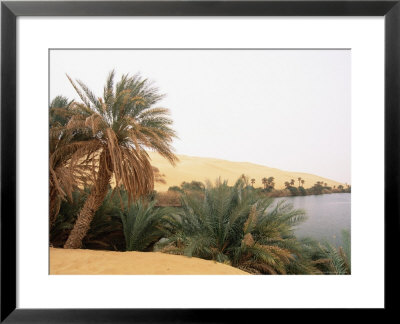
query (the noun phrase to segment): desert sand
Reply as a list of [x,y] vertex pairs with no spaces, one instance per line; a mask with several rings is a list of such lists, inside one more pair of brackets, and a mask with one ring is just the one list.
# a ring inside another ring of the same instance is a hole
[[283,189],[285,181],[295,180],[295,186],[298,186],[298,176],[305,180],[304,187],[307,188],[311,187],[318,181],[322,181],[330,186],[337,186],[343,183],[311,174],[298,172],[286,171],[261,165],[245,162],[235,162],[212,158],[194,157],[183,155],[178,155],[180,162],[174,167],[166,160],[156,153],[149,153],[152,160],[151,163],[160,170],[160,173],[165,175],[166,184],[156,183],[154,188],[158,191],[167,191],[170,186],[179,186],[183,181],[190,182],[194,180],[203,182],[207,179],[213,182],[219,177],[223,180],[228,180],[228,184],[233,185],[242,174],[255,179],[254,187],[263,187],[261,180],[262,178],[275,177],[275,189]]
[[50,248],[50,274],[55,275],[66,275],[70,274],[83,275],[142,275],[148,274],[155,275],[248,275],[248,273],[233,267],[212,261],[176,255],[172,255],[158,252],[119,252],[109,251],[79,250]]

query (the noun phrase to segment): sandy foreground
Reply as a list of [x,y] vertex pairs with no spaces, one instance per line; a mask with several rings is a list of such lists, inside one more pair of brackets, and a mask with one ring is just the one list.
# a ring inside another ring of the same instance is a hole
[[157,153],[149,152],[151,163],[159,169],[161,173],[165,175],[166,184],[155,183],[155,189],[158,191],[167,191],[170,186],[180,185],[183,181],[190,182],[194,180],[203,182],[208,179],[213,182],[220,176],[222,180],[228,180],[228,184],[233,185],[239,177],[243,174],[256,180],[254,187],[263,187],[261,179],[265,177],[275,177],[275,189],[283,189],[285,181],[295,180],[295,186],[298,187],[298,176],[305,180],[304,186],[307,188],[311,187],[318,181],[322,181],[330,186],[337,186],[343,183],[311,174],[299,172],[286,171],[252,163],[244,162],[235,162],[212,158],[194,157],[183,155],[178,155],[179,161],[174,168],[171,164]]
[[197,258],[191,258],[183,256],[173,255],[157,252],[124,252],[66,249],[50,248],[50,274],[59,275],[75,274],[78,275],[105,275],[109,274],[120,275],[143,275],[147,274],[156,275],[248,275],[248,273],[233,267],[212,261],[205,260]]

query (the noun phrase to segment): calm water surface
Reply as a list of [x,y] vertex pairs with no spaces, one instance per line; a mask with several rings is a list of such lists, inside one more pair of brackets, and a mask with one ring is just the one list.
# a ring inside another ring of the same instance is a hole
[[336,245],[341,245],[341,231],[344,229],[350,230],[351,224],[351,194],[347,193],[338,193],[336,194],[331,194],[304,196],[275,198],[279,200],[283,199],[293,204],[295,209],[296,208],[305,210],[308,218],[306,221],[297,228],[296,233],[299,238],[307,236],[319,240],[323,240],[325,239]]

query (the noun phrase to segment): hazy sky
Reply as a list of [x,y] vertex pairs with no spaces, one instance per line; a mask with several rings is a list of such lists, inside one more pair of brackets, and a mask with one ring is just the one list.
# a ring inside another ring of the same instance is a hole
[[82,80],[97,94],[101,96],[107,75],[113,68],[117,71],[117,80],[123,72],[133,74],[140,72],[142,76],[153,80],[162,93],[167,95],[159,105],[170,109],[179,138],[173,143],[177,153],[195,156],[212,157],[235,161],[247,161],[285,170],[312,173],[339,181],[350,183],[350,155],[351,77],[350,73],[351,55],[349,50],[60,50],[52,50],[50,58],[50,99],[60,94],[73,99],[78,97],[66,77],[67,72],[72,78]]

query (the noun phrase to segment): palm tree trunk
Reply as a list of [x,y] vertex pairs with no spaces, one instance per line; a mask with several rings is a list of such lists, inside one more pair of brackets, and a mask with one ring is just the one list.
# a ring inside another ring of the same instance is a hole
[[100,163],[98,173],[97,180],[92,189],[90,194],[80,212],[76,222],[63,248],[76,249],[81,248],[82,242],[90,227],[90,225],[96,212],[103,202],[108,191],[108,187],[112,173],[106,165],[110,166],[110,163],[107,163],[108,156],[103,152],[100,157]]

